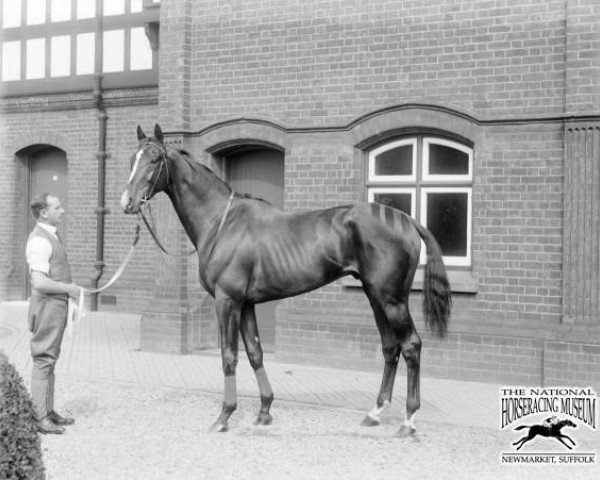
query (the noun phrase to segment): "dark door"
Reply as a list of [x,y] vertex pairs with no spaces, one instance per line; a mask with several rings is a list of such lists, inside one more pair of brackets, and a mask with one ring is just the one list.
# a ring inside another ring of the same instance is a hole
[[[42,193],[51,193],[59,198],[63,206],[67,211],[67,162],[65,152],[57,148],[48,146],[33,148],[29,154],[29,182],[27,207],[29,206],[33,197]],[[59,229],[63,242],[67,243],[67,234],[68,230],[67,226],[68,216],[68,211]],[[29,207],[27,209],[27,218],[25,222],[27,226],[27,232],[30,232],[35,224],[35,220],[31,214]],[[26,289],[25,296],[28,297],[30,293],[30,288],[28,270],[26,267]]]
[[[226,174],[227,180],[235,191],[243,194],[247,193],[255,197],[261,198],[269,202],[277,208],[283,210],[284,198],[284,156],[282,152],[271,149],[253,149],[232,154],[225,157]],[[264,351],[274,352],[275,346],[276,308],[279,302],[275,301],[257,305],[255,309],[260,336]]]

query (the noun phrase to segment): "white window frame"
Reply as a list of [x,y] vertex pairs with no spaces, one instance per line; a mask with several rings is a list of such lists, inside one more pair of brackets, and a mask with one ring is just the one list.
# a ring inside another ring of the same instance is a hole
[[[471,265],[472,224],[472,186],[451,187],[447,186],[431,187],[421,187],[420,220],[421,224],[428,228],[427,219],[427,195],[430,193],[467,193],[467,235],[466,256],[442,256],[446,266],[466,267]],[[422,247],[420,263],[426,263],[426,254]]]
[[368,202],[374,203],[375,194],[386,193],[399,193],[404,194],[408,193],[411,197],[411,209],[410,216],[416,219],[416,187],[369,187],[368,190]]
[[[435,137],[423,137],[423,181],[430,181],[454,183],[461,182],[472,182],[473,157],[473,150],[465,145],[451,141]],[[429,148],[432,144],[444,146],[464,152],[468,155],[468,173],[465,175],[441,174],[429,174]]]
[[[368,166],[368,181],[381,183],[386,182],[416,182],[417,176],[417,138],[410,138],[391,142],[375,149],[369,153]],[[375,175],[375,161],[377,156],[386,151],[406,145],[412,145],[412,175]]]

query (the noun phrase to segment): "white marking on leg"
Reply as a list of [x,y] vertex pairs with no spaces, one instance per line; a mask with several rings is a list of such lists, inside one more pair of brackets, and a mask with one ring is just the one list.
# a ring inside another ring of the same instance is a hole
[[385,409],[386,409],[390,406],[390,402],[386,400],[380,408],[376,406],[366,415],[370,418],[375,421],[379,423],[381,422],[381,415]]
[[136,160],[135,162],[128,181],[129,184],[132,180],[134,176],[138,166],[140,160],[142,155],[143,155],[143,151],[141,150],[139,150],[136,155]]
[[412,429],[416,430],[416,427],[414,422],[416,415],[417,412],[414,412],[412,415],[408,416],[407,417],[404,422],[404,426],[410,429]]

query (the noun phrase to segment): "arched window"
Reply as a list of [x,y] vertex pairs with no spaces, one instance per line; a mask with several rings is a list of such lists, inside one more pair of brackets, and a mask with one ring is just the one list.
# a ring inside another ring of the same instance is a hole
[[[389,142],[370,151],[368,159],[367,191],[368,201],[385,204],[403,211],[419,221],[433,233],[441,247],[446,265],[467,267],[471,265],[472,184],[473,174],[473,151],[471,147],[444,138],[429,136],[413,136]],[[422,252],[422,262],[426,258]]]

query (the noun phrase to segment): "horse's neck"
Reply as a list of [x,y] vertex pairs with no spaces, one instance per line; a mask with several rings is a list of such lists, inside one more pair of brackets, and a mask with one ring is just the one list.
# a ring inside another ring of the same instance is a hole
[[193,168],[185,159],[177,159],[170,163],[171,181],[166,193],[170,198],[183,226],[194,245],[200,247],[209,240],[211,228],[222,215],[226,207],[230,193],[229,186],[209,171],[201,167]]

